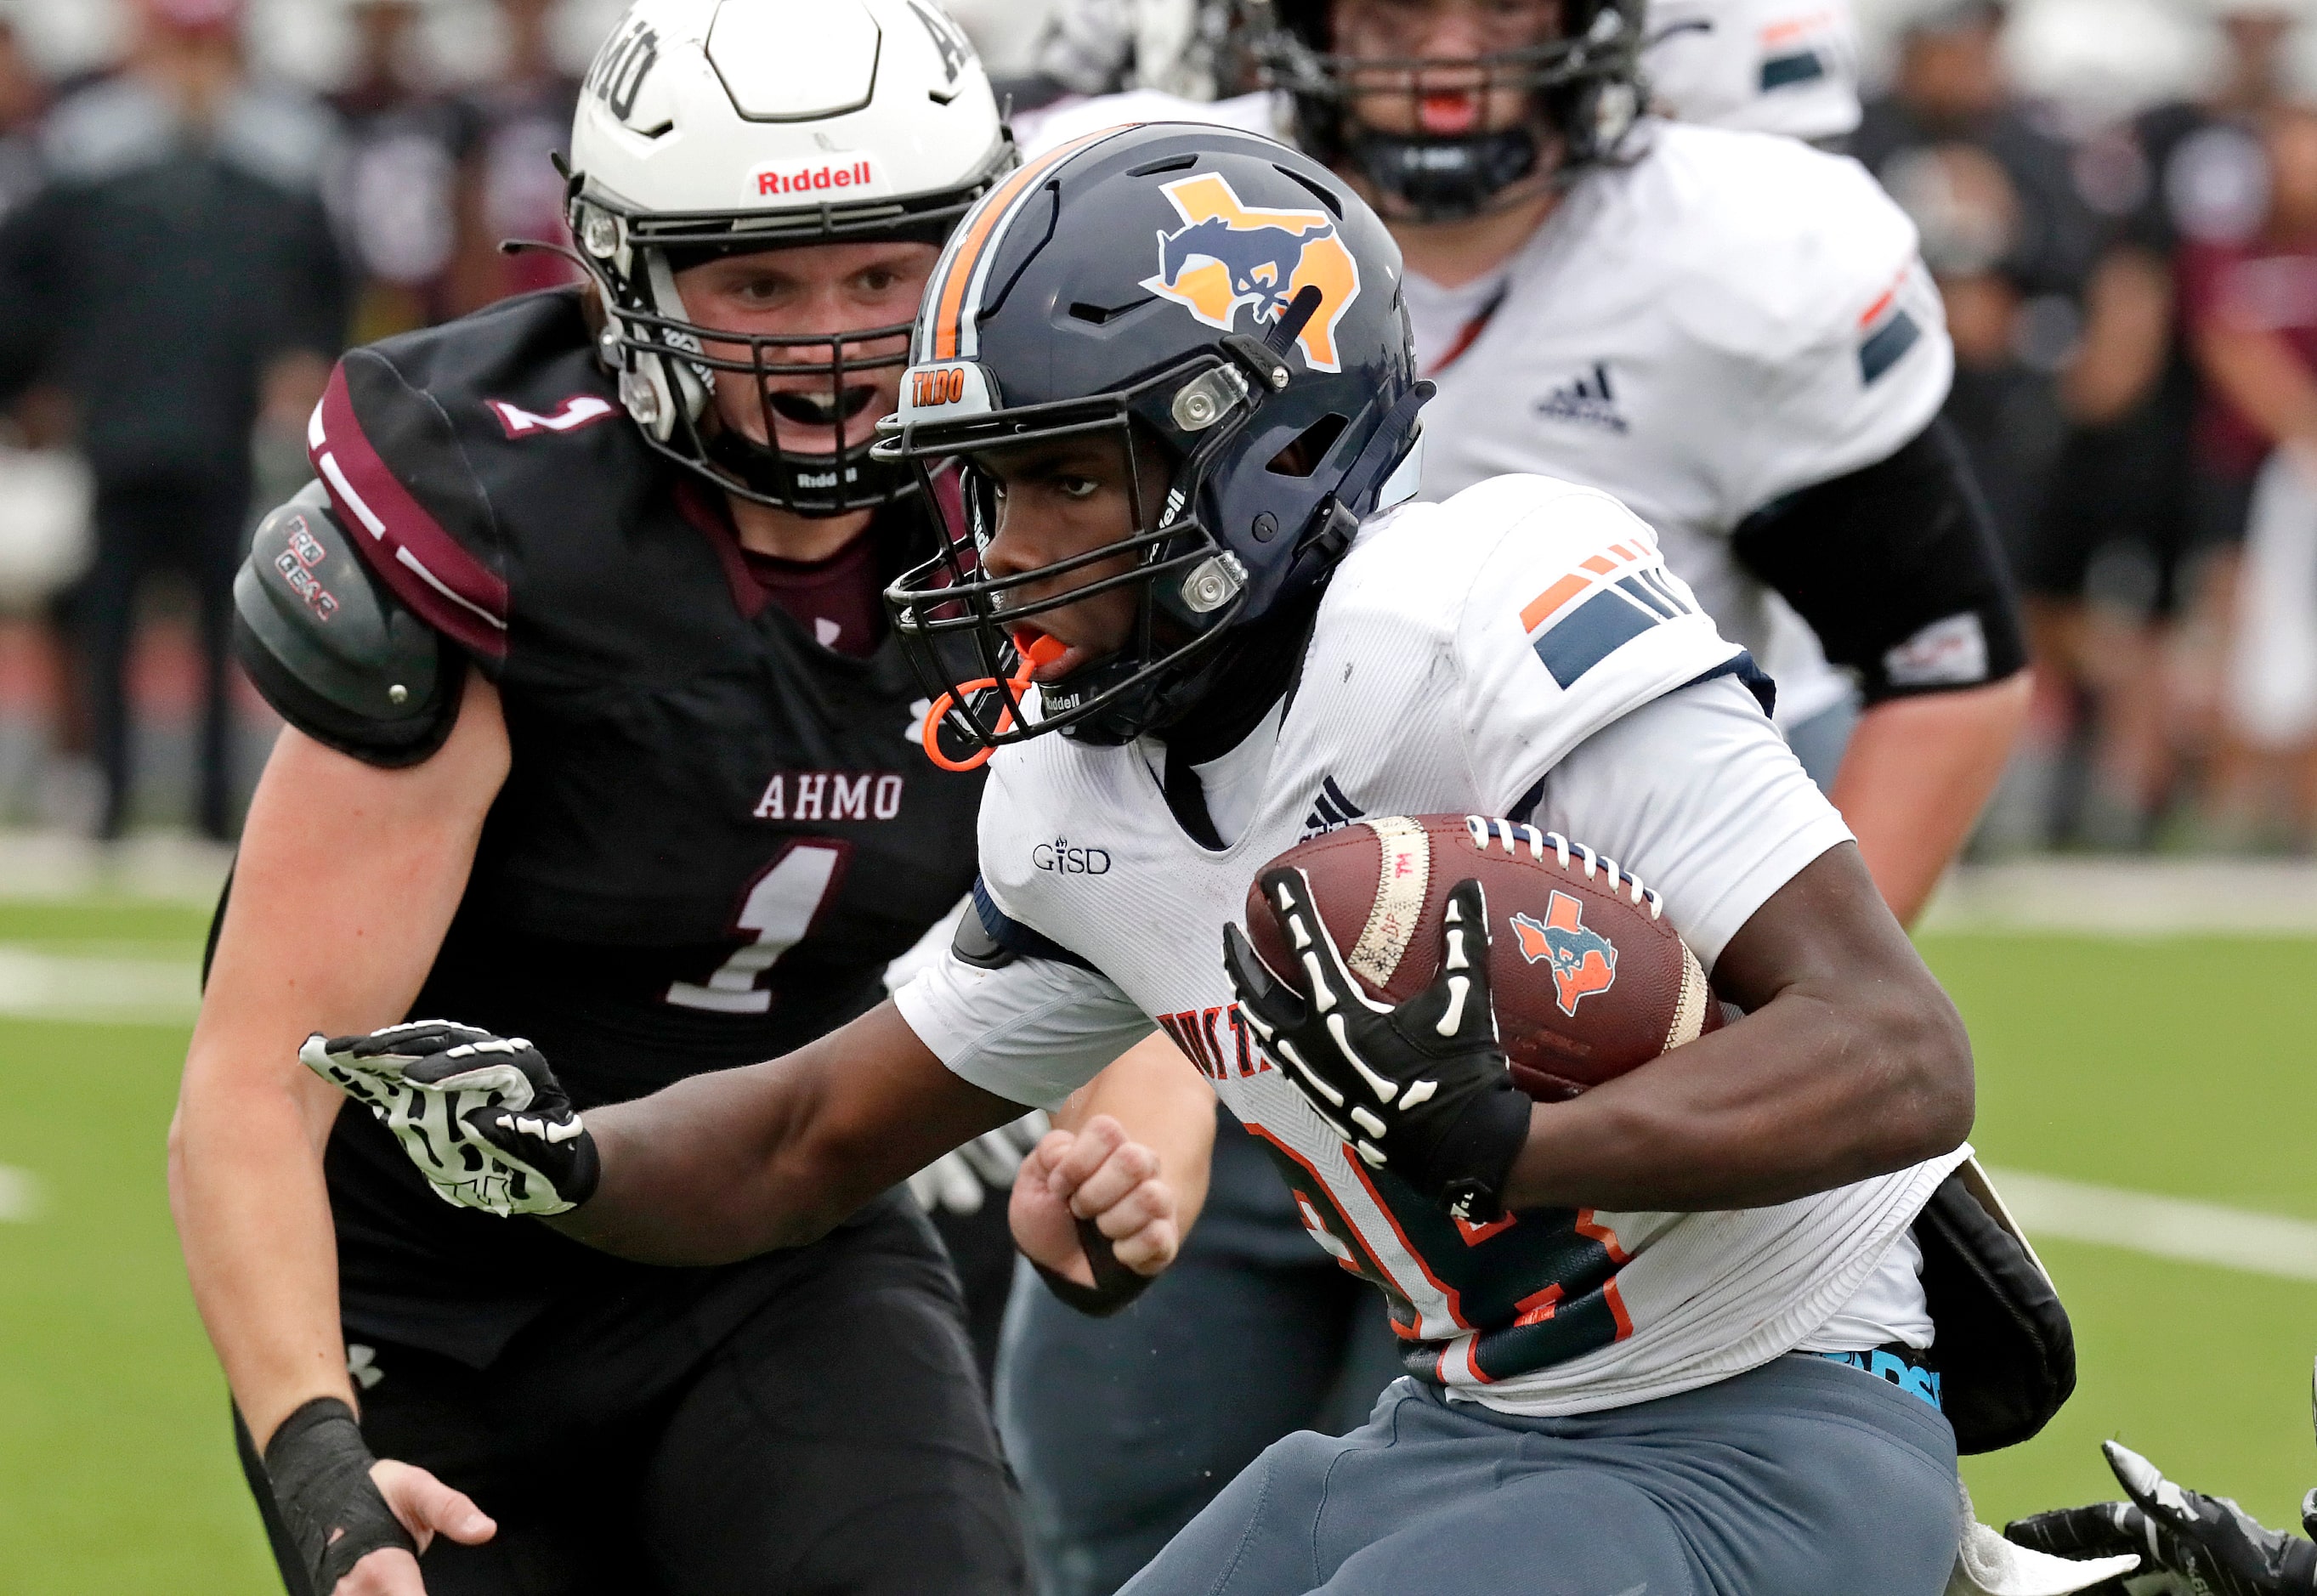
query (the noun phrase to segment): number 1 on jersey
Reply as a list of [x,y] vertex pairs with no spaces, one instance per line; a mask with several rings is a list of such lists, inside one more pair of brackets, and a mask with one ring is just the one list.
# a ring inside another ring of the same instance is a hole
[[739,931],[756,932],[756,941],[736,950],[702,985],[679,981],[670,984],[665,1001],[675,1005],[729,1013],[765,1013],[771,1009],[773,994],[756,984],[787,950],[803,940],[835,887],[846,850],[842,843],[805,842],[792,844],[767,868],[748,890],[735,924]]

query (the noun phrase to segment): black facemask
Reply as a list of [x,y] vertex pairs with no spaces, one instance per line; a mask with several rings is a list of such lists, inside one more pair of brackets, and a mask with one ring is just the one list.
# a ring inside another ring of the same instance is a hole
[[836,456],[802,456],[773,450],[727,427],[715,430],[701,449],[706,459],[760,495],[809,518],[837,515],[914,495],[918,490],[916,476],[909,468],[872,459],[867,443]]
[[1490,132],[1450,136],[1386,133],[1363,129],[1349,133],[1346,154],[1375,189],[1405,203],[1418,221],[1453,220],[1477,215],[1502,202],[1503,192],[1537,170],[1540,157],[1539,140],[1532,128],[1521,127]]

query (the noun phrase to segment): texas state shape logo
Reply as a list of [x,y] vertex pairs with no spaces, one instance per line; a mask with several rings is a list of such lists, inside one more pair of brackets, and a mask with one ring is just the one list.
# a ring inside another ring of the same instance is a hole
[[1188,309],[1203,324],[1230,331],[1241,308],[1251,307],[1257,326],[1274,325],[1304,287],[1317,287],[1322,295],[1320,307],[1297,335],[1306,361],[1316,371],[1337,372],[1342,368],[1335,332],[1361,290],[1357,263],[1328,211],[1244,207],[1225,176],[1208,172],[1161,186],[1185,226],[1158,233],[1161,271],[1141,286]]
[[1558,1005],[1565,1014],[1574,1016],[1583,997],[1609,989],[1615,983],[1617,951],[1608,939],[1583,925],[1581,900],[1555,890],[1550,895],[1546,919],[1541,923],[1525,913],[1514,914],[1510,923],[1524,957],[1529,963],[1548,963],[1555,985]]

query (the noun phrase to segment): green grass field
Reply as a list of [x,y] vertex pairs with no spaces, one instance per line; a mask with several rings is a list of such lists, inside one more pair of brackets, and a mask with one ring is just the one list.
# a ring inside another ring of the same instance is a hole
[[[49,1193],[44,1213],[0,1229],[0,1590],[50,1596],[237,1596],[276,1590],[230,1451],[223,1388],[189,1303],[166,1208],[162,1155],[184,1028],[0,1021],[0,1164],[33,1172]],[[1941,936],[1926,946],[1972,1023],[1981,1065],[1979,1144],[1993,1164],[2317,1219],[2317,1043],[2298,1005],[2317,985],[2317,941],[2120,942],[2044,937]],[[1982,1515],[1992,1522],[2035,1507],[2112,1494],[2094,1443],[2116,1434],[2192,1484],[2235,1495],[2272,1522],[2286,1523],[2317,1473],[2308,1404],[2310,1359],[2317,1351],[2317,1284],[2164,1262],[2128,1252],[2054,1242],[2044,1249],[2075,1315],[2082,1380],[2071,1408],[2034,1444],[1967,1466]],[[205,915],[195,910],[91,904],[0,907],[0,945],[112,958],[195,958]]]

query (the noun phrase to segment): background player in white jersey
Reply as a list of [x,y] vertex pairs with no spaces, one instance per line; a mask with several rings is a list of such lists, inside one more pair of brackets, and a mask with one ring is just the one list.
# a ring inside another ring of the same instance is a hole
[[[1422,496],[1440,500],[1498,473],[1540,471],[1613,492],[1647,522],[1725,635],[1749,646],[1778,682],[1778,720],[1853,830],[1877,883],[1902,922],[1919,910],[1992,788],[2026,702],[2022,635],[2000,556],[1961,452],[1937,418],[1953,371],[1940,304],[1919,263],[1914,227],[1859,165],[1785,138],[1642,119],[1641,5],[1595,0],[1248,0],[1237,42],[1266,70],[1269,91],[1197,107],[1144,92],[1073,106],[1031,132],[1033,149],[1137,115],[1209,116],[1287,136],[1376,205],[1407,257],[1403,285],[1421,370],[1436,383]],[[1360,1301],[1294,1251],[1297,1219],[1229,1120],[1217,1132],[1208,1215],[1179,1268],[1136,1315],[1093,1324],[1034,1294],[1016,1293],[1008,1360],[1072,1379],[1079,1401],[1030,1400],[1000,1376],[1000,1422],[1024,1482],[1042,1578],[1069,1596],[1107,1592],[1270,1438],[1307,1424],[1334,1425],[1389,1345]],[[1284,1369],[1248,1376],[1215,1356],[1251,1321],[1267,1325]],[[1123,1471],[1102,1462],[1113,1434],[1134,1433],[1158,1465]],[[1707,43],[1719,53],[1763,36],[1724,4]],[[1351,807],[1322,795],[1311,812],[1320,825],[1352,818]]]
[[[1860,123],[1858,35],[1849,0],[1653,0],[1647,13],[1646,67],[1655,108],[1686,121],[1795,137],[1832,147]],[[1228,47],[1231,0],[1062,0],[1047,21],[1033,75],[999,84],[1028,122],[1060,102],[1141,89],[1203,101],[1235,92],[1227,80],[1231,68],[1243,65]]]
[[[883,1008],[792,1056],[577,1117],[527,1044],[407,1033],[308,1046],[309,1061],[371,1104],[454,1200],[543,1212],[594,1244],[663,1262],[726,1256],[804,1239],[944,1146],[1079,1089],[1158,1018],[1211,1012],[1247,1046],[1211,1083],[1275,1145],[1315,1225],[1391,1299],[1411,1369],[1358,1435],[1284,1442],[1139,1578],[1145,1592],[1760,1592],[1928,1595],[1944,1586],[1955,1553],[1955,1438],[1926,1377],[1892,1384],[1838,1360],[1880,1348],[1898,1369],[1932,1338],[1931,1303],[1896,1247],[1957,1164],[1971,1113],[1970,1052],[1956,1015],[1883,906],[1846,832],[1761,713],[1744,653],[1719,637],[1635,519],[1605,495],[1541,478],[1505,478],[1441,505],[1409,505],[1419,406],[1391,244],[1370,211],[1324,168],[1271,143],[1209,126],[1114,130],[1028,164],[969,215],[935,272],[896,429],[899,454],[963,466],[948,554],[890,590],[901,636],[967,638],[981,655],[948,727],[998,748],[982,814],[976,908],[948,958]],[[1213,950],[1259,863],[1298,838],[1315,795],[1330,789],[1373,811],[1506,814],[1592,838],[1658,882],[1670,917],[1745,1017],[1571,1102],[1534,1106],[1513,1089],[1480,1003],[1420,1057],[1394,1037],[1442,1013],[1428,993],[1361,1039],[1377,1069],[1437,1072],[1439,1092],[1400,1097],[1371,1172],[1253,1041]],[[1040,1152],[1050,1180],[1017,1190],[1017,1234],[1040,1266],[1095,1308],[1119,1303],[1173,1252],[1176,1214],[1146,1151],[1102,1121]],[[1583,573],[1647,570],[1652,605]]]

